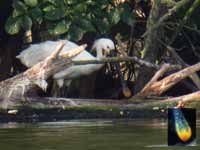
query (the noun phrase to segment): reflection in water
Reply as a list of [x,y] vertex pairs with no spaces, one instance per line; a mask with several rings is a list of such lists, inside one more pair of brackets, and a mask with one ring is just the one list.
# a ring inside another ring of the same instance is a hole
[[[52,122],[48,123],[28,124],[20,124],[14,123],[4,124],[0,124],[0,148],[3,150],[69,150],[94,150],[124,150],[128,149],[141,150],[145,149],[152,150],[160,150],[160,148],[170,150],[178,149],[182,150],[182,147],[166,147],[167,139],[167,120],[118,120],[110,121],[94,120],[92,121],[82,120],[80,121]],[[199,149],[200,147],[196,146],[191,148],[195,149]]]

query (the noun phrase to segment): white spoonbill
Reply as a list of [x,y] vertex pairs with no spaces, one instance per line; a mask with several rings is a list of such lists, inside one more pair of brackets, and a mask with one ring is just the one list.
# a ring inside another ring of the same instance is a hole
[[[65,42],[65,45],[60,53],[65,52],[77,47],[78,47],[78,45],[70,41],[66,40],[60,40],[56,41],[48,41],[37,44],[32,44],[26,49],[21,52],[16,58],[20,59],[21,63],[23,64],[29,68],[48,57],[55,49],[57,45],[61,42]],[[63,85],[65,80],[69,80],[69,81],[80,76],[84,75],[88,75],[98,70],[103,67],[104,64],[88,64],[84,65],[78,65],[69,67],[53,75],[53,79],[55,79],[60,89]],[[85,50],[71,60],[91,60],[98,59],[104,57],[108,54],[113,50],[115,49],[115,46],[113,41],[107,38],[100,38],[94,42],[93,47],[92,45],[92,50],[96,50],[97,57],[96,55],[96,57],[91,54]]]

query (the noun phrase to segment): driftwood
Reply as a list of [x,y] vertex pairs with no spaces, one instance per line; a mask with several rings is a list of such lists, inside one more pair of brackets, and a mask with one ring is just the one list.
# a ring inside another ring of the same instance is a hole
[[161,80],[157,81],[159,77],[161,77],[170,67],[170,65],[166,65],[166,64],[161,67],[161,68],[154,76],[150,81],[137,95],[140,96],[144,97],[147,96],[159,96],[180,81],[200,70],[200,63],[197,63],[197,64],[190,66],[184,69],[170,75],[166,77]]
[[0,82],[0,96],[2,99],[6,99],[14,97],[15,99],[20,98],[24,96],[28,93],[32,93],[35,88],[39,87],[43,89],[44,90],[46,90],[48,83],[47,85],[46,79],[58,72],[64,68],[71,66],[73,64],[70,58],[74,57],[75,56],[85,49],[86,45],[83,45],[66,53],[59,55],[60,52],[64,46],[64,43],[60,43],[52,54],[43,61],[35,65],[31,68],[24,72],[4,81]]

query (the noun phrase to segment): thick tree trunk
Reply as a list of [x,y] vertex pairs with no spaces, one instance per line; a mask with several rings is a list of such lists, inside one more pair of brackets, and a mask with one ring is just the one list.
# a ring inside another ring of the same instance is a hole
[[[191,15],[197,7],[199,4],[199,0],[182,0],[178,2],[172,1],[165,1],[155,0],[151,2],[153,3],[149,18],[148,17],[147,24],[147,30],[144,35],[145,39],[145,45],[143,50],[143,54],[144,60],[146,60],[152,63],[155,63],[157,59],[158,60],[159,60],[159,56],[163,53],[163,49],[162,45],[160,41],[168,43],[166,41],[166,34],[164,38],[164,26],[166,22],[167,21],[171,20],[173,21],[177,13],[178,14],[179,14],[183,11],[187,11],[186,15],[182,18],[179,18],[183,20],[182,21],[179,28],[178,28],[176,32],[170,39],[171,40],[169,45],[174,42],[174,40],[182,27],[182,24],[185,24],[189,19]],[[137,78],[135,89],[135,93],[139,92],[149,80],[150,80],[154,73],[154,70],[148,68],[146,69],[141,68],[139,71],[138,80]],[[167,8],[172,5],[172,8]]]
[[[147,31],[150,30],[146,36],[145,39],[145,45],[143,51],[143,59],[149,62],[154,63],[159,59],[159,56],[161,56],[163,49],[163,48],[160,42],[159,43],[159,39],[162,39],[164,33],[163,26],[160,26],[156,28],[153,28],[154,26],[158,21],[167,11],[167,7],[165,3],[163,3],[159,0],[155,0],[154,2],[153,0],[153,5],[151,10],[150,15],[147,22]],[[144,86],[151,78],[153,75],[155,70],[154,70],[151,68],[145,68],[144,70],[143,66],[139,71],[138,77],[135,84],[135,93],[139,92]]]

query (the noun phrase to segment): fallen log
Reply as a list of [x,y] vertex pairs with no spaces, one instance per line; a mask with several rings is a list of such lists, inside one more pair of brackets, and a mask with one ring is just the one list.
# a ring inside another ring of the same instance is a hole
[[[110,118],[108,119],[115,118],[138,118],[142,117],[142,118],[146,117],[150,118],[161,117],[166,116],[166,111],[161,110],[156,108],[144,109],[135,109],[134,106],[140,106],[136,102],[130,101],[117,100],[83,99],[75,99],[53,98],[43,98],[39,97],[29,98],[27,96],[26,101],[17,101],[17,104],[15,99],[9,99],[9,101],[14,101],[12,102],[16,104],[8,108],[9,109],[0,108],[0,122],[23,122],[54,121],[72,119],[99,119],[97,118],[105,119]],[[0,99],[0,103],[3,101]]]
[[195,108],[199,108],[198,104],[196,103],[200,101],[200,91],[197,92],[177,97],[168,97],[170,98],[163,97],[159,97],[159,101],[158,99],[149,99],[147,102],[146,99],[142,99],[139,97],[134,97],[128,100],[104,99],[80,99],[66,98],[44,97],[25,97],[26,101],[13,98],[9,98],[6,100],[0,98],[0,110],[3,111],[8,110],[3,107],[2,103],[6,103],[7,101],[16,103],[7,109],[13,109],[17,110],[23,108],[28,108],[40,110],[63,109],[61,110],[69,109],[74,108],[72,109],[81,108],[86,108],[91,109],[96,108],[109,110],[110,109],[117,109],[122,110],[126,109],[130,110],[147,109],[151,110],[156,108],[157,109],[166,109],[170,107],[174,107],[181,101],[186,104],[193,103],[195,103],[191,106]]

